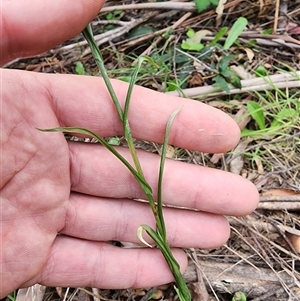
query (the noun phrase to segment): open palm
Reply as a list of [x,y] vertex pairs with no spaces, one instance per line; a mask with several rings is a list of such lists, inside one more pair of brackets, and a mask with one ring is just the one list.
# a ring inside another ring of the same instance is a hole
[[[98,287],[117,288],[149,286],[172,281],[172,276],[158,250],[140,248],[125,249],[112,246],[107,241],[116,240],[139,243],[136,233],[138,226],[143,223],[155,226],[149,205],[132,200],[144,197],[140,188],[128,170],[101,145],[67,142],[62,133],[43,133],[35,129],[62,126],[76,126],[88,128],[103,136],[122,135],[122,128],[112,102],[102,80],[98,78],[63,75],[50,75],[2,69],[1,74],[1,193],[1,270],[0,297],[21,286],[28,286],[38,282],[46,285],[75,286],[89,285]],[[229,227],[223,215],[243,215],[254,209],[257,203],[257,193],[252,184],[237,176],[220,171],[168,160],[165,167],[163,194],[164,203],[194,210],[166,209],[165,216],[169,242],[174,247],[215,247],[227,240],[229,233]],[[173,124],[169,143],[182,147],[207,152],[224,152],[233,147],[239,139],[239,131],[235,123],[226,115],[201,103],[156,93],[139,87],[135,87],[129,116],[134,138],[162,142],[166,122],[173,111],[182,105],[182,109]],[[139,155],[146,179],[152,185],[155,195],[159,162],[158,156],[140,151]],[[92,6],[84,12],[85,18],[81,18],[82,28],[101,5],[101,1],[94,1]],[[124,101],[127,88],[125,83],[114,81],[113,84],[120,101]],[[176,248],[173,252],[184,270],[187,259],[182,251]],[[51,44],[60,43],[50,29],[49,33]],[[75,33],[70,25],[62,39]],[[130,160],[128,150],[120,148],[121,154]],[[53,2],[45,0],[43,5],[49,5],[49,19]],[[33,45],[26,47],[26,54],[34,53]],[[1,45],[5,54],[7,45],[12,45],[12,41]],[[35,12],[43,8],[37,0]],[[78,1],[73,11],[81,8]],[[17,49],[15,55],[22,53],[22,49]],[[62,7],[67,6],[67,1],[62,1]],[[65,19],[69,16],[65,7]],[[16,0],[8,3],[23,3]],[[58,17],[53,13],[53,20]],[[4,32],[9,32],[9,25]]]

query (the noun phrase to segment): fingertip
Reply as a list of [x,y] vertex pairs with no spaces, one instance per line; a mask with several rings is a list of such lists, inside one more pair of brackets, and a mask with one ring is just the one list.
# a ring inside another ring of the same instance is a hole
[[83,1],[75,1],[65,0],[56,2],[50,1],[46,1],[32,0],[30,6],[24,1],[5,1],[3,5],[3,17],[5,17],[3,23],[3,29],[1,33],[1,42],[0,44],[2,53],[0,64],[3,64],[15,58],[35,55],[48,50],[80,33],[88,23],[95,17],[102,7],[104,0]]
[[235,210],[234,207],[230,215],[235,216],[243,216],[247,215],[251,213],[256,209],[259,202],[259,195],[258,191],[256,187],[252,182],[245,178],[241,176],[229,173],[232,183],[236,183],[235,187],[233,187],[234,200],[232,203],[232,207],[235,206]]
[[[234,148],[238,143],[240,139],[240,129],[234,119],[224,112],[220,110],[194,100],[186,99],[177,100],[178,103],[184,102],[182,108],[175,120],[171,129],[170,139],[175,145],[190,149],[211,153],[224,153]],[[169,102],[174,103],[174,98]]]
[[226,115],[227,120],[227,124],[225,126],[229,129],[228,132],[231,133],[231,136],[229,140],[229,144],[227,147],[227,151],[229,151],[236,147],[240,140],[241,136],[241,132],[239,127],[235,120],[230,116],[227,114],[223,112],[222,113]]
[[243,180],[245,181],[244,184],[245,189],[244,191],[245,201],[242,206],[243,210],[239,216],[244,216],[249,214],[253,212],[257,207],[260,199],[259,194],[259,193],[256,187],[253,183],[246,179]]
[[210,245],[204,246],[204,249],[211,249],[218,248],[227,242],[230,237],[231,230],[230,227],[228,220],[223,216],[215,216],[217,226],[217,227],[213,225],[210,228],[215,230],[213,234],[211,231],[211,235],[210,239],[206,238],[209,243],[210,241]]

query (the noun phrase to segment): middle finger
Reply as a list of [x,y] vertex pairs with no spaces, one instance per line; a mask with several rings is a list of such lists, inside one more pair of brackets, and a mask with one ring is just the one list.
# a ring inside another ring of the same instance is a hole
[[[174,206],[190,208],[222,215],[244,215],[249,213],[255,209],[258,201],[258,194],[254,185],[240,176],[219,170],[204,167],[172,160],[167,160],[164,169],[162,198],[164,203]],[[73,191],[91,195],[112,198],[133,198],[140,199],[145,198],[143,191],[128,169],[112,154],[106,149],[99,145],[80,143],[70,143],[71,184]],[[146,179],[152,188],[154,197],[157,195],[157,186],[159,166],[160,160],[159,156],[139,150],[138,154]],[[122,148],[116,149],[130,162],[132,162],[128,149]]]

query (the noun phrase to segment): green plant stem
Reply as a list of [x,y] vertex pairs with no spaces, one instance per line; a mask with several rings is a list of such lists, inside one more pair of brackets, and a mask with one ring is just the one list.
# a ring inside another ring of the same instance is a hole
[[[120,119],[122,122],[124,134],[136,169],[132,168],[132,165],[129,169],[133,174],[141,186],[146,196],[156,221],[156,231],[145,225],[142,226],[150,237],[154,240],[164,256],[175,279],[177,286],[176,291],[181,301],[190,301],[191,297],[177,262],[172,253],[166,239],[166,230],[163,216],[162,205],[162,181],[166,152],[171,125],[175,117],[181,109],[176,110],[170,117],[167,123],[166,128],[162,151],[159,174],[157,204],[155,202],[151,188],[144,176],[136,151],[133,141],[130,125],[128,119],[128,114],[133,88],[140,68],[145,58],[139,58],[138,63],[132,76],[127,93],[125,102],[124,111],[123,111],[108,77],[101,54],[94,40],[92,30],[89,24],[83,33],[88,42],[94,57],[113,100],[119,115]],[[122,162],[126,162],[126,166],[130,165],[123,157]],[[98,140],[103,144],[104,141]],[[116,156],[121,159],[119,154]]]
[[174,119],[179,112],[180,108],[173,113],[168,120],[166,127],[162,151],[159,174],[158,185],[157,204],[155,201],[152,190],[145,178],[142,168],[140,164],[134,144],[128,117],[130,102],[134,85],[140,68],[143,62],[147,58],[139,58],[138,63],[133,74],[128,90],[123,111],[106,71],[101,54],[94,40],[90,24],[83,32],[84,35],[88,42],[94,57],[114,103],[123,127],[124,135],[127,141],[134,164],[134,167],[105,140],[92,131],[83,128],[75,127],[60,127],[49,129],[39,129],[45,132],[58,132],[77,133],[87,135],[97,140],[121,161],[129,170],[135,178],[144,192],[151,208],[156,222],[156,231],[146,225],[139,226],[138,235],[140,239],[148,245],[142,237],[140,229],[145,231],[154,241],[162,253],[175,279],[177,286],[175,289],[179,297],[180,301],[191,301],[191,297],[188,289],[180,270],[179,265],[173,255],[166,239],[166,231],[162,207],[162,182],[164,166],[166,157],[166,153],[171,126]]
[[82,33],[87,41],[91,50],[92,54],[99,69],[111,96],[119,116],[122,121],[123,121],[123,112],[115,92],[109,78],[103,61],[102,56],[96,43],[93,37],[92,29],[90,23],[82,32]]

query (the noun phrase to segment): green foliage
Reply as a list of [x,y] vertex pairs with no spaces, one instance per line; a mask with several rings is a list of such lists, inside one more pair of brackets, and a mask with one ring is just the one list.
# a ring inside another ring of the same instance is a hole
[[213,6],[217,6],[219,4],[219,0],[194,0],[196,8],[199,13],[207,9],[208,7]]
[[222,37],[227,33],[228,29],[227,27],[222,27],[218,32],[214,38],[211,42],[210,44],[211,46],[215,46]]
[[254,71],[257,76],[262,77],[267,75],[267,69],[263,66],[261,65],[257,67],[255,71]]
[[225,43],[223,47],[224,50],[228,50],[236,41],[240,35],[244,30],[246,27],[248,23],[247,19],[243,17],[239,17],[235,22],[232,27],[229,33],[227,39],[226,37]]
[[[289,95],[290,92],[283,91],[278,88],[275,83],[272,83],[268,78],[268,74],[266,68],[263,66],[259,66],[255,71],[256,76],[263,76],[266,82],[273,87],[273,91],[254,92],[259,100],[259,102],[251,101],[247,102],[247,109],[249,114],[254,122],[249,124],[247,128],[243,129],[241,135],[242,137],[265,138],[269,139],[274,136],[283,135],[295,126],[299,125],[300,106],[299,99],[299,89],[295,90],[294,94]],[[295,75],[296,80],[300,80],[299,76]],[[293,74],[293,70],[290,70],[290,74]],[[279,71],[283,72],[285,71],[281,70]]]
[[181,45],[182,49],[187,50],[196,51],[200,51],[205,46],[200,43],[195,42],[187,40],[185,41],[183,41]]
[[76,74],[80,75],[84,75],[86,74],[84,66],[82,63],[83,62],[78,61],[77,63],[76,61],[75,70]]
[[227,82],[224,77],[220,76],[222,75],[218,75],[214,77],[213,80],[216,83],[212,85],[215,87],[223,90],[227,93],[230,93],[229,87]]
[[[243,17],[239,17],[234,23],[232,27],[229,32],[227,27],[222,27],[218,32],[214,38],[209,44],[208,48],[213,49],[218,49],[224,54],[222,58],[216,66],[213,62],[210,67],[216,74],[213,78],[214,83],[214,87],[221,89],[228,93],[230,92],[229,84],[231,84],[237,88],[241,88],[241,84],[239,76],[232,70],[229,65],[231,61],[235,58],[235,56],[227,54],[228,49],[235,43],[240,35],[246,27],[248,23],[247,19]],[[207,31],[203,30],[196,32],[192,29],[189,29],[186,34],[188,38],[181,43],[181,48],[188,51],[196,51],[202,53],[206,47],[201,43],[201,39],[207,34]],[[217,44],[219,41],[227,32],[228,34],[223,46]]]
[[240,291],[239,291],[235,293],[232,299],[232,301],[247,301],[247,298],[245,293]]
[[188,38],[188,39],[182,41],[181,48],[185,50],[195,51],[199,51],[204,48],[204,45],[200,43],[201,39],[201,35],[200,37],[201,31],[197,32],[195,32],[191,27],[187,32],[186,34]]
[[116,11],[110,12],[106,15],[106,19],[109,20],[118,20],[123,11],[121,10],[114,10]]
[[262,34],[267,35],[269,35],[273,33],[273,29],[271,28],[269,28],[264,30],[263,29]]
[[14,292],[7,296],[7,299],[11,301],[15,301],[16,299],[16,291],[14,291]]
[[109,144],[113,146],[117,146],[120,145],[120,138],[118,137],[111,137],[108,141]]
[[168,86],[167,84],[166,91],[168,92],[175,91],[179,89],[181,89],[182,82],[178,79],[174,79],[169,81],[168,82]]
[[253,101],[247,102],[247,109],[251,117],[255,122],[255,127],[252,127],[244,129],[241,134],[242,137],[247,137],[261,138],[273,136],[282,134],[287,131],[295,125],[299,121],[300,107],[298,101],[299,96],[295,95],[295,97],[288,98],[287,99],[285,95],[281,95],[281,91],[278,89],[276,89],[277,95],[273,95],[266,90],[266,95],[256,92],[261,100],[261,103],[257,103]]
[[258,103],[253,101],[249,101],[247,104],[247,108],[252,118],[254,119],[258,126],[260,130],[266,129],[265,128],[265,120],[264,113],[262,108]]
[[226,92],[230,94],[230,90],[228,84],[231,84],[238,88],[241,88],[241,83],[239,78],[234,71],[230,69],[229,65],[231,61],[235,58],[235,55],[227,55],[229,56],[224,56],[220,61],[218,65],[216,67],[213,63],[211,68],[215,69],[218,74],[218,75],[213,78],[213,81],[216,83],[212,86],[220,88]]
[[131,39],[139,37],[150,34],[151,34],[158,30],[157,29],[148,25],[141,25],[137,27],[136,27],[129,32],[126,36],[126,38]]
[[279,127],[286,124],[287,123],[292,120],[295,120],[295,118],[298,118],[299,114],[296,109],[290,108],[282,108],[274,117],[274,118],[271,124],[271,127],[275,127],[273,128]]

